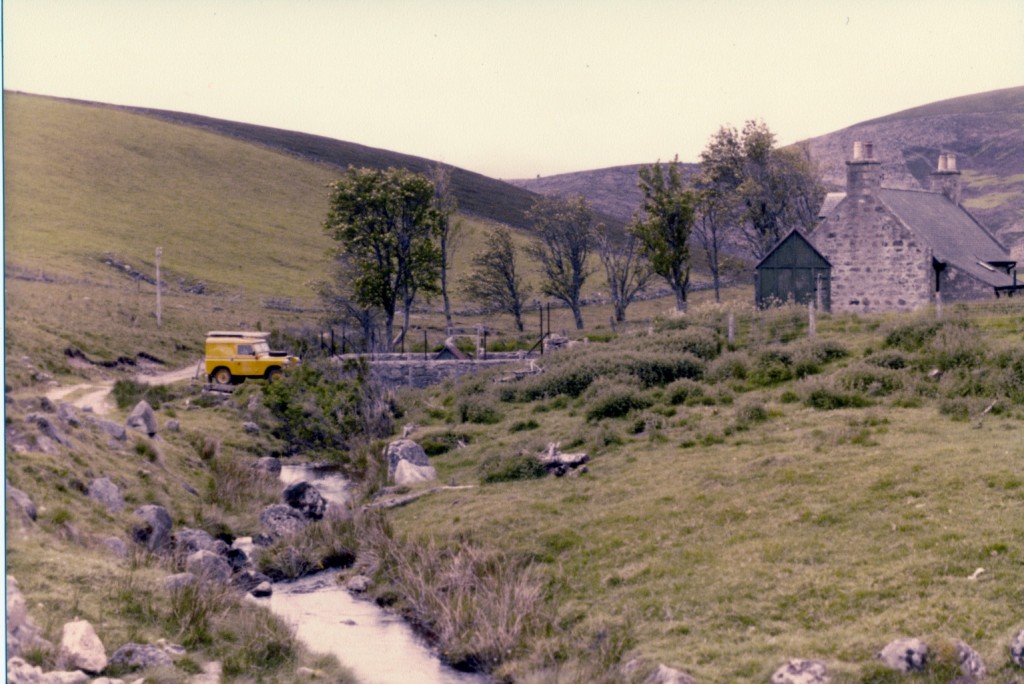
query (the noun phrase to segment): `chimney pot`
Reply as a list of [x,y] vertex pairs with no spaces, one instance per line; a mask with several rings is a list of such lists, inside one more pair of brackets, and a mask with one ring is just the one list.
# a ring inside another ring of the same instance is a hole
[[869,160],[873,159],[873,143],[869,142],[864,143],[864,151],[865,159]]
[[862,158],[862,141],[855,141],[853,144],[853,161],[860,161]]
[[945,154],[940,154],[938,158],[937,169],[938,172],[942,172],[947,170],[947,158]]
[[953,153],[948,153],[946,156],[947,161],[946,168],[949,171],[957,171],[956,159],[956,155]]

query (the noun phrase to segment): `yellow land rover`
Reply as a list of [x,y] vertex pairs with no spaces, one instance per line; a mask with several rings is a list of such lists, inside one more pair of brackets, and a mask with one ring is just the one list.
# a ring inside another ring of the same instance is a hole
[[210,381],[224,385],[240,382],[247,378],[263,378],[269,380],[275,379],[286,365],[299,363],[299,359],[285,352],[271,351],[267,339],[270,333],[245,331],[210,331],[205,342],[205,370]]

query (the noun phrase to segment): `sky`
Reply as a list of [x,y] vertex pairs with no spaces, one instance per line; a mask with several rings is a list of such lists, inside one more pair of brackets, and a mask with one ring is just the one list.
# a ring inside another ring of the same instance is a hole
[[668,159],[694,161],[718,127],[762,118],[783,145],[830,132],[875,117],[938,100],[1024,84],[1024,0],[156,0],[3,0],[3,77],[6,90],[180,111],[300,131],[434,159],[498,178],[522,178]]

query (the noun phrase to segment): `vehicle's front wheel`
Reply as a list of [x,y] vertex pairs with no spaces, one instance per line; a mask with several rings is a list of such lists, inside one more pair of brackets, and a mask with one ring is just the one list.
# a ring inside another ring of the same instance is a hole
[[211,377],[212,377],[213,381],[222,385],[228,385],[232,383],[232,375],[229,369],[224,367],[220,367],[215,370]]

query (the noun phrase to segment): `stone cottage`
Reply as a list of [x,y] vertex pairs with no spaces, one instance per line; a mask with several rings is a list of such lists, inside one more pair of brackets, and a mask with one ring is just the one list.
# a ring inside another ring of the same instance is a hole
[[961,181],[954,154],[940,154],[936,172],[932,173],[930,191],[883,188],[880,162],[874,158],[872,144],[856,142],[847,169],[846,193],[830,193],[822,208],[820,222],[807,239],[831,263],[830,300],[832,311],[870,312],[915,309],[936,301],[957,301],[992,298],[1017,292],[1016,262],[1005,247],[960,204]]

